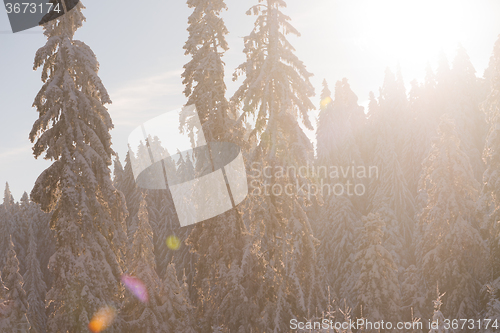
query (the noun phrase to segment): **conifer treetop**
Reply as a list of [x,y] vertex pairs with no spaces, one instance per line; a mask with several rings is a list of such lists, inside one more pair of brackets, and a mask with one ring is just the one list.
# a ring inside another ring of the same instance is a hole
[[314,89],[309,79],[312,75],[294,53],[295,50],[285,37],[289,34],[301,35],[289,22],[290,18],[282,13],[280,8],[287,6],[283,0],[259,0],[259,4],[254,6],[248,11],[246,15],[258,15],[253,31],[244,40],[245,45],[244,52],[248,59],[239,66],[233,76],[233,81],[242,75],[246,76],[242,84],[233,97],[231,101],[237,105],[243,104],[243,117],[246,118],[251,115],[256,117],[253,135],[260,135],[267,131],[271,137],[276,138],[276,133],[277,122],[281,121],[287,113],[301,118],[304,126],[309,129],[313,129],[308,116],[308,111],[315,108],[309,98],[314,96]]

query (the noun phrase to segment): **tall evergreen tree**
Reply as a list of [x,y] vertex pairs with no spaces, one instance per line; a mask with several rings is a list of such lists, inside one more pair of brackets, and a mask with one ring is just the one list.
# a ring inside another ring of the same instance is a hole
[[167,324],[164,328],[166,332],[195,333],[196,331],[196,313],[190,302],[189,297],[188,287],[184,276],[182,285],[181,285],[176,277],[176,271],[174,263],[170,263],[166,269],[166,274],[161,286],[160,296],[162,304],[161,311],[165,318]]
[[278,332],[288,329],[286,324],[294,316],[305,316],[308,309],[315,309],[319,301],[322,301],[316,265],[316,241],[312,234],[311,228],[296,184],[308,181],[292,174],[278,178],[274,173],[281,167],[303,165],[310,161],[312,153],[312,145],[300,127],[298,118],[302,119],[303,126],[312,129],[308,116],[308,111],[315,108],[309,98],[315,93],[309,79],[311,75],[300,60],[295,56],[293,48],[286,38],[287,34],[299,35],[298,31],[289,23],[289,19],[280,9],[286,5],[283,0],[265,0],[252,7],[247,13],[257,15],[253,31],[245,39],[245,47],[246,61],[238,67],[233,79],[245,74],[243,82],[232,98],[235,105],[242,105],[243,118],[254,116],[255,126],[251,134],[259,139],[258,146],[250,159],[252,163],[258,163],[262,168],[270,167],[274,175],[269,179],[265,179],[259,184],[283,189],[288,185],[292,185],[291,195],[281,194],[262,195],[262,198],[252,197],[253,205],[250,209],[258,211],[267,210],[267,218],[261,215],[251,221],[255,242],[263,252],[263,259],[265,263],[263,285],[265,300],[261,307],[263,331]]
[[[33,150],[35,157],[42,156],[55,162],[38,177],[30,196],[46,211],[53,211],[51,226],[57,234],[56,251],[49,264],[55,280],[47,295],[47,307],[51,310],[46,328],[50,332],[86,332],[91,315],[105,305],[118,306],[123,290],[118,280],[122,271],[120,266],[125,238],[123,223],[126,211],[121,193],[114,188],[110,176],[111,157],[113,153],[109,131],[114,126],[105,105],[112,102],[98,75],[99,64],[92,50],[84,43],[72,38],[85,19],[82,13],[84,6],[80,1],[73,9],[64,15],[42,25],[48,42],[37,51],[33,69],[42,68],[42,79],[44,83],[33,104],[39,114],[30,134],[30,139],[34,144]],[[120,321],[116,321],[110,332],[118,331]]]
[[30,329],[30,333],[46,333],[46,322],[47,318],[45,310],[45,296],[47,291],[37,254],[37,250],[39,247],[37,245],[36,236],[32,221],[28,227],[28,250],[26,264],[26,271],[23,277],[25,284],[25,290],[27,295],[28,307],[27,317],[31,327]]
[[488,130],[485,115],[480,109],[480,102],[482,102],[483,95],[480,89],[480,82],[475,74],[476,72],[466,51],[460,44],[453,62],[452,74],[453,80],[453,97],[451,102],[452,112],[452,116],[455,120],[460,140],[462,144],[462,150],[469,156],[476,180],[481,181],[484,170],[484,164],[481,158],[481,152],[484,147],[484,141]]
[[323,228],[319,232],[321,244],[318,250],[319,260],[325,266],[327,274],[326,281],[339,300],[345,299],[352,308],[356,303],[356,297],[354,288],[357,278],[358,272],[355,262],[356,251],[359,233],[362,229],[361,216],[355,209],[350,200],[345,194],[341,196],[334,196],[329,199],[327,207],[323,207],[323,213],[319,219],[328,223],[321,224]]
[[[188,0],[187,5],[194,10],[188,20],[188,26],[189,37],[184,46],[185,54],[191,56],[191,60],[184,66],[183,82],[186,86],[184,93],[188,100],[187,105],[195,104],[207,141],[221,141],[234,140],[234,135],[231,131],[233,126],[229,112],[229,105],[225,97],[226,87],[224,80],[224,63],[222,59],[223,53],[229,49],[225,37],[228,32],[220,13],[227,9],[224,0]],[[193,135],[193,123],[188,119],[184,120],[189,134]]]
[[460,148],[460,143],[451,120],[443,118],[439,128],[440,137],[435,142],[429,155],[423,164],[424,170],[421,183],[428,195],[428,201],[420,219],[421,234],[417,252],[419,268],[424,274],[424,287],[428,290],[437,285],[447,293],[446,309],[445,314],[447,318],[467,318],[474,315],[477,310],[477,296],[480,285],[483,280],[485,248],[477,227],[477,217],[475,209],[475,201],[477,197],[477,186],[468,157]]
[[[490,127],[486,141],[483,156],[486,163],[486,169],[483,176],[483,194],[487,202],[489,207],[482,211],[486,216],[485,216],[490,234],[491,262],[492,271],[491,274],[491,281],[500,278],[500,213],[500,112],[500,37],[495,45],[493,54],[490,61],[489,70],[491,77],[491,90],[484,106]],[[499,284],[496,288],[500,287]]]
[[[333,193],[334,186],[339,183],[346,187],[347,180],[352,184],[358,183],[359,179],[352,179],[341,174],[337,178],[331,179],[329,166],[345,168],[363,164],[355,137],[354,128],[358,129],[352,122],[362,109],[357,102],[357,97],[352,91],[346,79],[336,83],[334,100],[331,99],[330,94],[326,81],[323,82],[324,87],[321,99],[321,109],[318,119],[317,139],[318,145],[317,171],[318,175],[324,183],[320,182],[321,192],[325,199],[325,203],[318,218],[314,223],[321,244],[318,250],[319,259],[327,269],[327,281],[339,299],[346,299],[352,307],[356,302],[353,289],[356,278],[356,272],[353,268],[358,233],[362,226],[359,212],[360,198],[349,196],[346,192],[339,196]],[[352,203],[358,203],[357,207]],[[327,187],[322,187],[325,183]]]
[[11,193],[10,188],[8,182],[6,182],[4,193],[3,204],[7,207],[14,205],[14,199]]
[[4,191],[3,203],[0,207],[0,268],[4,266],[6,258],[7,253],[9,248],[10,236],[13,232],[15,221],[14,223],[15,205],[14,199],[12,196],[8,183],[6,183]]
[[24,333],[28,332],[30,326],[27,318],[28,302],[25,291],[23,287],[24,283],[22,277],[19,273],[19,262],[17,258],[12,240],[9,243],[9,248],[3,273],[5,285],[8,290],[7,294],[7,298],[9,302],[9,308],[8,317],[3,320],[7,321],[8,332]]
[[146,287],[148,295],[148,301],[144,303],[130,295],[124,309],[125,315],[127,319],[127,332],[143,332],[148,333],[167,332],[160,308],[161,304],[159,293],[160,287],[160,280],[155,270],[155,262],[152,230],[149,223],[145,197],[142,195],[138,213],[133,218],[132,224],[134,225],[135,229],[132,240],[128,241],[132,243],[131,252],[128,253],[129,256],[128,269],[129,274],[139,279]]
[[27,268],[27,260],[28,242],[26,241],[28,238],[28,227],[31,219],[34,218],[32,215],[28,194],[25,191],[18,204],[17,203],[13,218],[12,231],[12,240],[14,244],[17,256],[20,263],[20,274],[23,276]]
[[371,178],[369,194],[370,200],[369,209],[373,212],[378,212],[385,221],[384,234],[384,244],[393,256],[400,273],[408,266],[411,259],[411,245],[413,229],[414,205],[413,196],[410,192],[401,164],[404,150],[402,143],[406,141],[408,133],[402,130],[406,128],[404,121],[409,115],[408,102],[400,71],[396,76],[387,68],[385,75],[384,83],[380,91],[379,100],[370,119],[373,138],[377,142],[374,146],[374,154],[371,161],[371,165],[376,166],[380,173],[379,177]]
[[[239,209],[235,208],[226,213],[198,224],[193,228],[182,228],[191,231],[187,242],[194,253],[195,257],[183,253],[186,249],[182,248],[174,256],[177,268],[183,268],[176,258],[181,258],[189,280],[193,268],[187,266],[187,260],[195,260],[196,273],[193,283],[197,290],[195,297],[198,303],[199,314],[203,317],[202,330],[210,330],[217,322],[222,323],[233,331],[247,331],[251,329],[249,323],[248,302],[244,301],[245,294],[242,277],[251,273],[242,274],[242,265],[243,249],[248,240]],[[227,9],[224,0],[188,0],[188,6],[194,10],[188,21],[189,37],[184,47],[186,54],[191,56],[191,60],[184,66],[185,70],[182,74],[186,88],[184,92],[188,100],[187,104],[195,104],[205,137],[210,149],[212,141],[223,141],[235,143],[244,149],[244,136],[241,125],[225,97],[226,89],[224,81],[224,63],[221,58],[228,47],[225,37],[228,32],[220,13]],[[191,160],[189,158],[178,160],[185,165],[178,165],[178,172],[204,172],[199,162],[190,168]],[[193,128],[190,119],[181,119],[186,130],[192,136]],[[205,156],[193,156],[198,161],[204,161]],[[176,232],[181,238],[185,232],[181,230]]]
[[363,218],[364,230],[360,240],[358,253],[356,255],[356,264],[358,265],[360,272],[355,288],[358,299],[358,306],[362,306],[362,315],[370,321],[378,321],[382,320],[395,322],[400,319],[400,291],[397,274],[397,270],[391,254],[386,250],[382,244],[384,222],[378,214],[371,213],[367,216]]

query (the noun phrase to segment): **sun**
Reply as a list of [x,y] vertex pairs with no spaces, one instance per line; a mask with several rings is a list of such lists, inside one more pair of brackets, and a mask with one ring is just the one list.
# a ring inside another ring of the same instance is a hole
[[447,56],[453,56],[458,44],[467,42],[472,37],[471,17],[477,8],[471,7],[472,1],[466,2],[458,0],[379,0],[377,1],[360,1],[357,19],[352,26],[356,28],[355,35],[361,47],[372,53],[374,57],[378,57],[382,60],[387,61],[388,65],[400,62],[403,67],[424,66],[427,62],[436,60],[440,52],[444,52]]

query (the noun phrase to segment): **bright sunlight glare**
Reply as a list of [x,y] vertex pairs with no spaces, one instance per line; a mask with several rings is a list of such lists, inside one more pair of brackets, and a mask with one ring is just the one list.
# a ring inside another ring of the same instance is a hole
[[[445,0],[379,0],[377,1],[359,1],[354,12],[349,13],[349,20],[344,23],[346,31],[335,31],[341,35],[348,35],[355,40],[358,47],[370,54],[373,61],[391,67],[400,64],[406,77],[415,73],[416,68],[421,73],[430,62],[435,68],[439,54],[444,51],[449,60],[453,59],[459,43],[466,46],[480,35],[479,25],[486,15],[490,15],[485,2],[477,1]],[[332,11],[343,11],[346,4],[338,1],[333,1],[329,3]],[[338,27],[332,29],[338,30]]]
[[475,26],[484,14],[484,8],[475,1],[445,0],[379,0],[377,1],[362,1],[357,9],[359,13],[355,17],[356,22],[350,22],[351,27],[355,28],[354,34],[358,45],[388,66],[393,66],[399,63],[405,73],[410,74],[405,69],[417,68],[422,71],[428,62],[435,64],[439,53],[444,52],[450,60],[454,57],[458,44],[465,44],[475,36]]

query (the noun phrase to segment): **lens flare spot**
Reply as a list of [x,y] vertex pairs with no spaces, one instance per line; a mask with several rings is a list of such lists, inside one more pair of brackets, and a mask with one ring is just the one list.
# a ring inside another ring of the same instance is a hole
[[148,294],[147,289],[143,282],[139,279],[135,277],[128,275],[124,274],[121,278],[122,283],[123,283],[128,290],[143,303],[147,303],[148,301]]
[[167,238],[166,243],[169,249],[176,250],[177,250],[180,248],[181,242],[179,238],[174,235],[172,235]]
[[330,97],[327,97],[321,101],[320,104],[321,108],[325,108],[329,104],[333,101],[332,100]]
[[114,320],[116,316],[116,311],[113,307],[106,306],[97,311],[94,315],[88,326],[89,330],[94,333],[99,333],[106,329],[111,325]]

